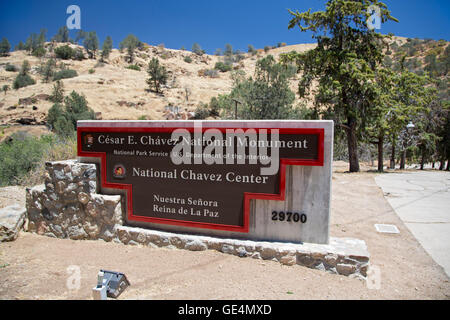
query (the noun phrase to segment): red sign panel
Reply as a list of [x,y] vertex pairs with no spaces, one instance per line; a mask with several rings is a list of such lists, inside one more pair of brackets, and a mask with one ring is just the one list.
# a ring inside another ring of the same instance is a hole
[[[191,127],[146,127],[108,127],[102,126],[78,127],[78,157],[96,157],[101,159],[100,178],[102,188],[122,189],[127,191],[127,217],[129,221],[144,222],[242,232],[249,232],[249,221],[250,199],[278,200],[283,201],[285,197],[285,181],[286,165],[323,166],[324,129],[288,128],[217,128],[205,127],[197,129],[193,122]],[[275,168],[273,172],[264,174],[264,168]],[[179,160],[173,160],[176,154]]]

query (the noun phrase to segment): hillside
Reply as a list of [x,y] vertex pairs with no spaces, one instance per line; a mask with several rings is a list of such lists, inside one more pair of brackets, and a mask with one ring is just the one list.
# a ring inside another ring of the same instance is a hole
[[[114,48],[106,63],[101,63],[97,60],[87,59],[81,61],[56,59],[59,67],[62,62],[66,68],[76,70],[79,76],[63,80],[66,95],[74,90],[85,95],[89,105],[97,114],[99,119],[127,119],[132,120],[143,119],[156,120],[165,119],[190,118],[197,105],[201,102],[207,103],[213,97],[230,91],[232,86],[231,72],[218,72],[217,77],[202,76],[202,71],[214,68],[216,62],[223,61],[223,57],[205,54],[200,56],[188,51],[169,49],[159,46],[145,46],[144,50],[137,50],[134,64],[140,66],[140,71],[128,69],[129,64],[126,60],[126,54]],[[7,57],[0,57],[0,88],[7,84],[11,89],[0,93],[0,123],[3,138],[12,132],[23,129],[24,124],[29,132],[38,134],[46,131],[45,122],[47,113],[53,102],[46,100],[52,91],[54,82],[44,83],[36,69],[55,54],[49,52],[42,58],[31,56],[25,51],[14,51]],[[390,55],[386,62],[395,68],[401,55],[406,53],[408,65],[421,66],[425,65],[430,49],[437,53],[438,60],[448,46],[448,42],[429,41],[394,37]],[[242,60],[234,65],[235,69],[243,70],[247,76],[253,75],[257,60],[269,54],[277,58],[282,53],[293,51],[302,52],[314,48],[316,44],[300,44],[296,45],[273,48],[266,52],[260,49],[255,56],[245,52]],[[169,80],[163,90],[163,94],[157,94],[149,91],[146,82],[148,75],[146,71],[148,62],[156,56],[169,72]],[[37,83],[17,90],[12,89],[12,84],[18,72],[5,71],[6,65],[11,64],[19,69],[24,60],[29,60],[31,67],[30,73]],[[292,79],[290,88],[297,93],[297,79]],[[179,114],[174,114],[169,111],[178,106]],[[190,64],[184,60],[187,56],[193,60]],[[79,46],[71,44],[72,48],[84,49]],[[446,81],[444,90],[448,91],[448,85]],[[191,92],[186,100],[186,91]],[[300,102],[297,95],[296,104]],[[312,100],[306,105],[312,105]],[[52,46],[49,42],[46,47]]]
[[[149,46],[144,50],[137,51],[134,63],[141,67],[141,72],[125,68],[130,65],[126,60],[126,54],[114,48],[107,62],[103,64],[97,60],[89,59],[80,61],[72,60],[58,60],[57,64],[63,63],[69,68],[77,71],[78,77],[62,80],[66,94],[74,90],[85,95],[90,107],[96,112],[101,113],[101,119],[126,119],[135,120],[144,117],[151,120],[164,119],[170,118],[165,106],[178,107],[182,117],[184,112],[192,112],[200,102],[209,102],[210,98],[219,94],[229,92],[232,85],[231,72],[219,73],[217,77],[200,76],[199,71],[203,69],[213,69],[216,63],[223,60],[223,57],[205,54],[200,56],[189,51],[175,50]],[[4,69],[7,64],[12,64],[19,68],[24,60],[29,60],[31,67],[31,76],[36,80],[36,84],[15,90],[11,89],[5,93],[0,93],[0,126],[16,126],[25,118],[37,119],[31,124],[44,124],[47,111],[54,104],[50,101],[45,100],[46,96],[51,94],[54,82],[44,83],[36,69],[53,54],[48,53],[46,57],[38,58],[31,56],[25,51],[15,51],[8,57],[0,57],[0,87],[6,84],[12,88],[12,84],[18,72],[9,72]],[[153,57],[157,57],[169,72],[169,80],[167,86],[163,88],[163,94],[157,94],[149,91],[146,82],[148,75],[146,71],[148,63]],[[244,59],[235,67],[244,71],[248,77],[253,74],[257,59],[268,54],[278,57],[282,53],[294,50],[303,51],[313,48],[315,44],[301,44],[273,49],[266,53],[261,49],[257,55],[244,54]],[[191,57],[192,62],[188,63],[183,60],[187,56]],[[191,92],[186,101],[186,88]],[[292,89],[296,92],[296,84],[293,80]],[[94,69],[95,73],[90,73],[89,69]],[[74,49],[79,46],[71,45]]]

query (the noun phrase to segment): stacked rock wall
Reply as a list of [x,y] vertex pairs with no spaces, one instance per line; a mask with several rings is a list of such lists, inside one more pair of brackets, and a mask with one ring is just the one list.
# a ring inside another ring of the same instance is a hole
[[95,164],[79,163],[75,160],[56,162],[46,162],[46,169],[45,184],[27,190],[26,199],[28,218],[28,231],[52,237],[76,239],[102,239],[106,241],[112,241],[116,236],[115,226],[123,224],[121,200],[121,196],[102,195],[96,193],[97,187],[97,170]]

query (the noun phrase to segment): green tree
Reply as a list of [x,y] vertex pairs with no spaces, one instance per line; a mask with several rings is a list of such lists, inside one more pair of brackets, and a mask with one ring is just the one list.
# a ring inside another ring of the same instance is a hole
[[25,50],[25,46],[23,42],[22,41],[18,41],[20,42],[15,46],[15,51]]
[[3,85],[2,90],[6,96],[7,91],[10,89],[9,85],[5,85],[7,84]]
[[62,103],[64,99],[64,86],[62,81],[61,80],[57,80],[54,85],[53,87],[53,91],[50,97],[49,96],[49,100],[55,103]]
[[88,103],[84,96],[72,90],[72,93],[64,99],[64,107],[60,102],[56,103],[50,108],[48,113],[47,122],[55,133],[61,136],[70,136],[76,128],[78,120],[88,120],[95,119],[95,114],[93,110],[88,107]]
[[119,44],[119,48],[121,52],[125,49],[127,49],[128,57],[128,62],[132,63],[134,60],[134,51],[143,44],[141,42],[134,34],[130,34]]
[[94,59],[96,58],[96,53],[99,48],[99,43],[97,35],[95,31],[90,31],[92,32],[87,32],[86,36],[83,42],[83,45],[86,50],[88,54],[89,58]]
[[52,39],[52,41],[60,42],[64,43],[71,42],[70,36],[69,35],[69,31],[67,27],[68,26],[63,26],[61,27],[60,27],[57,33]]
[[440,170],[444,169],[445,162],[447,159],[447,166],[446,170],[450,170],[450,105],[448,104],[443,108],[444,114],[442,124],[438,130],[438,135],[441,139],[438,145],[438,155],[440,163]]
[[166,84],[168,78],[168,74],[166,69],[164,66],[160,65],[159,60],[156,58],[152,58],[152,59],[149,63],[147,71],[150,77],[151,78],[147,79],[147,83],[152,91],[152,87],[156,93],[160,93],[160,86]]
[[229,57],[233,55],[233,49],[232,45],[227,43],[225,46],[225,48],[224,55]]
[[203,55],[205,52],[198,43],[194,43],[192,47],[192,52],[198,55]]
[[425,98],[425,103],[426,107],[417,116],[414,121],[418,135],[417,136],[418,155],[420,158],[420,169],[423,170],[425,163],[437,160],[436,155],[438,151],[439,144],[445,136],[439,136],[439,133],[442,133],[442,127],[445,127],[446,121],[446,112],[441,103],[436,97],[436,90],[433,88],[429,88],[430,93]]
[[302,32],[309,31],[313,32],[313,38],[317,39],[317,48],[303,53],[291,53],[283,56],[283,61],[295,61],[303,74],[299,86],[299,93],[302,98],[309,95],[314,79],[318,82],[315,101],[317,108],[321,106],[327,108],[326,113],[332,114],[337,124],[346,131],[349,159],[350,172],[359,172],[358,146],[359,134],[364,128],[364,119],[375,95],[371,86],[367,86],[368,81],[374,81],[376,67],[382,62],[385,36],[369,29],[366,22],[370,15],[368,11],[370,5],[377,5],[380,9],[380,15],[382,24],[389,20],[398,21],[390,15],[386,5],[376,0],[353,1],[345,0],[328,0],[324,11],[313,12],[309,10],[303,13],[290,11],[292,18],[288,26],[291,29],[298,26]]
[[298,110],[292,106],[295,99],[295,94],[289,89],[289,79],[296,73],[293,69],[276,62],[272,55],[270,55],[257,61],[254,76],[247,79],[242,79],[242,77],[236,77],[232,91],[229,95],[221,95],[211,100],[210,105],[211,110],[220,110],[224,118],[257,119],[295,119],[298,115]]
[[54,70],[56,67],[56,62],[55,60],[51,58],[45,64],[40,67],[39,72],[42,76],[43,78],[43,82],[49,82],[52,78],[54,75]]
[[102,49],[101,57],[101,61],[103,61],[108,58],[112,50],[113,42],[112,43],[112,38],[109,36],[107,36],[103,44]]
[[9,55],[9,51],[10,53],[11,46],[7,38],[3,37],[1,42],[0,43],[0,54],[1,56],[5,56]]
[[74,38],[75,43],[79,43],[80,40],[84,40],[86,37],[87,33],[84,31],[80,29],[81,30],[77,31],[75,39]]

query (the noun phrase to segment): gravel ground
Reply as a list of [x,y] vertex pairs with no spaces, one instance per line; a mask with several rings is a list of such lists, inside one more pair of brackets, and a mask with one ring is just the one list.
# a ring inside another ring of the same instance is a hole
[[[379,276],[373,284],[379,284],[378,290],[364,281],[297,266],[284,266],[276,262],[235,257],[210,250],[197,252],[183,250],[134,246],[98,241],[79,241],[50,238],[22,232],[16,242],[0,243],[0,299],[91,299],[91,289],[96,285],[96,274],[100,268],[124,272],[132,284],[118,299],[446,299],[450,299],[450,282],[442,268],[433,261],[401,221],[384,198],[381,190],[374,181],[375,174],[370,172],[351,174],[345,173],[336,166],[333,181],[331,235],[337,237],[352,237],[366,240],[371,257],[371,262]],[[14,187],[0,190],[0,205],[4,206],[14,199],[23,201],[23,189]],[[400,231],[399,236],[376,233],[374,223],[396,224]],[[79,289],[75,280],[78,269],[80,273]]]

